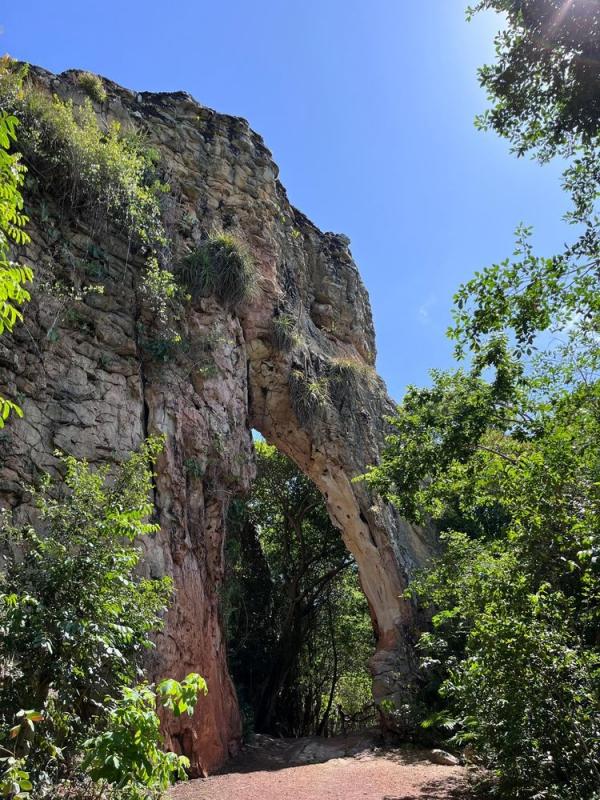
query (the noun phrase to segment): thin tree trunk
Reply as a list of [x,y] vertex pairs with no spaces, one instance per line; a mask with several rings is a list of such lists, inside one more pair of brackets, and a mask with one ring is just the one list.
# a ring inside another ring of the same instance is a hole
[[327,603],[328,623],[331,639],[333,655],[333,671],[331,687],[328,700],[328,703],[321,721],[317,730],[317,735],[322,735],[329,718],[339,677],[338,674],[338,656],[331,607],[330,594],[329,592]]

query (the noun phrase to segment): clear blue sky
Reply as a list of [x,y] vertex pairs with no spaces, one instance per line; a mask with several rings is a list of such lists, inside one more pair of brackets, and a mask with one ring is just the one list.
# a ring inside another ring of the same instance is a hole
[[153,0],[30,0],[26,3],[2,3],[0,51],[58,72],[71,67],[92,70],[135,90],[188,90],[200,102],[218,110],[246,117],[272,150],[292,202],[323,229],[346,233],[352,239],[352,250],[371,295],[378,338],[378,368],[398,400],[408,383],[423,384],[430,367],[445,367],[451,363],[451,344],[444,339],[454,289],[477,269],[511,254],[514,228],[522,220],[535,226],[538,250],[551,253],[567,235],[560,219],[566,208],[557,165],[546,167],[512,157],[505,142],[474,130],[472,117],[486,106],[476,79],[476,67],[493,56],[492,36],[501,21],[492,14],[466,24],[463,10],[468,0],[301,0],[173,0],[164,3]]

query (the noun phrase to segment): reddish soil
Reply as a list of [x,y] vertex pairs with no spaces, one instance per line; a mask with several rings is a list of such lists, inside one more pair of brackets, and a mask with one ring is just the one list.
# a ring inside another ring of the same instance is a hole
[[436,765],[429,758],[429,751],[404,748],[384,750],[375,746],[372,738],[354,737],[334,739],[271,740],[261,736],[259,742],[227,766],[223,774],[179,785],[171,792],[171,800],[467,800],[466,773],[462,767]]

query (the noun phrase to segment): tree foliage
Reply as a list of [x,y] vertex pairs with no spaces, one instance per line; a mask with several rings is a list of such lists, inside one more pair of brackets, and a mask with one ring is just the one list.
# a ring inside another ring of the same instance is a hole
[[93,471],[86,462],[62,456],[65,471],[64,488],[52,483],[48,477],[34,493],[40,516],[39,525],[13,526],[7,513],[2,518],[1,531],[4,557],[0,579],[0,660],[4,676],[0,688],[0,709],[3,730],[10,729],[17,709],[35,709],[45,717],[33,744],[27,741],[28,764],[40,787],[71,771],[84,736],[103,721],[105,696],[115,696],[123,684],[131,686],[140,677],[145,652],[152,646],[150,635],[161,625],[160,616],[173,590],[169,578],[146,579],[135,572],[140,559],[139,536],[157,533],[157,525],[146,520],[153,510],[148,498],[151,487],[152,466],[163,444],[159,439],[151,439],[111,476],[107,467]]
[[[25,245],[30,239],[24,229],[28,219],[23,210],[23,199],[20,189],[24,180],[25,167],[21,162],[20,154],[12,151],[16,142],[16,132],[19,120],[7,109],[7,102],[11,97],[0,93],[0,334],[12,331],[14,326],[22,317],[20,307],[31,298],[26,287],[33,277],[32,269],[10,259],[11,245]],[[13,402],[0,396],[0,428],[2,428],[11,411],[21,415],[21,409]],[[23,73],[16,73],[14,81],[14,92],[18,94],[23,77]],[[6,57],[0,60],[0,80],[4,70],[9,69]]]
[[598,336],[600,264],[600,240],[598,227],[600,102],[600,10],[597,3],[582,0],[481,0],[473,10],[492,9],[504,13],[507,23],[496,39],[496,62],[480,69],[480,82],[487,91],[493,106],[478,119],[480,127],[494,130],[509,141],[517,155],[529,154],[543,162],[557,155],[566,162],[562,184],[572,203],[565,219],[573,227],[574,239],[562,252],[548,257],[535,254],[531,242],[531,228],[519,226],[514,257],[484,269],[460,289],[456,298],[455,323],[451,333],[457,344],[457,355],[483,347],[489,338],[506,332],[517,355],[523,355],[558,326],[565,334],[571,326],[571,340]]
[[249,502],[230,521],[228,539],[228,592],[226,600],[230,661],[236,685],[257,730],[292,735],[329,732],[339,729],[338,704],[350,716],[358,717],[370,703],[370,680],[366,666],[373,648],[373,633],[367,605],[359,586],[356,567],[329,517],[321,494],[288,458],[266,443],[256,443],[258,474]]
[[535,255],[527,228],[518,231],[515,257],[476,273],[455,295],[455,324],[449,332],[466,364],[451,373],[433,372],[431,388],[410,387],[394,418],[381,463],[372,469],[366,479],[413,520],[432,519],[443,533],[446,551],[409,589],[433,609],[433,631],[422,637],[424,695],[432,702],[426,725],[452,729],[455,742],[471,744],[475,759],[489,770],[491,795],[520,799],[587,800],[600,796],[600,684],[600,526],[600,433],[599,264],[597,204],[598,59],[597,3],[544,0],[481,3],[477,7],[507,12],[507,26],[497,39],[497,62],[480,73],[494,106],[479,122],[509,139],[518,155],[530,152],[542,161],[558,154],[568,159],[563,186],[574,202],[567,221],[574,223],[575,241],[554,257]]
[[121,690],[121,697],[117,700],[109,700],[105,732],[84,742],[85,755],[82,766],[103,791],[103,796],[120,800],[153,800],[161,797],[163,793],[177,779],[185,779],[189,761],[187,757],[164,751],[164,743],[160,730],[160,722],[156,709],[159,703],[177,716],[193,713],[200,693],[207,694],[206,682],[197,673],[191,673],[181,682],[170,679],[162,681],[157,686],[142,684]]
[[480,0],[469,10],[469,14],[489,9],[503,14],[507,23],[496,37],[496,62],[481,67],[479,74],[481,84],[494,103],[478,122],[492,128],[510,140],[519,155],[533,148],[546,158],[554,155],[557,148],[571,145],[575,139],[587,142],[596,137],[600,120],[600,12],[597,3],[586,0]]
[[[456,727],[459,741],[471,741],[483,762],[497,773],[499,793],[507,797],[591,797],[598,786],[597,762],[600,721],[598,702],[600,654],[598,650],[600,582],[598,567],[600,532],[599,386],[581,386],[572,393],[561,388],[551,401],[533,402],[534,394],[524,394],[519,400],[494,402],[490,385],[462,374],[436,376],[433,389],[411,390],[393,422],[399,432],[389,439],[383,463],[368,478],[389,497],[395,498],[405,514],[416,520],[430,514],[445,532],[446,552],[436,566],[413,583],[412,592],[435,607],[434,633],[421,640],[425,653],[425,681],[440,683],[451,712],[438,718]],[[466,392],[465,417],[453,411],[462,407]],[[487,415],[490,425],[479,424]]]

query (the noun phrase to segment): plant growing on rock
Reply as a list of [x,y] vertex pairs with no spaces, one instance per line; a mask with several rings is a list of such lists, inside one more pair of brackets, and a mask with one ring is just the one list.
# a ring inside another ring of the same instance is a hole
[[254,261],[244,244],[230,234],[221,233],[210,236],[184,259],[179,269],[180,280],[194,299],[214,295],[219,302],[228,307],[233,308],[248,300],[255,286],[256,272]]
[[365,391],[373,384],[374,376],[374,371],[372,366],[361,361],[357,358],[337,357],[329,361],[327,374],[331,398],[339,405],[347,397],[358,399],[361,393]]
[[64,101],[28,83],[21,98],[15,105],[14,113],[22,120],[23,133],[21,144],[25,163],[31,163],[44,174],[47,185],[52,187],[56,197],[74,211],[87,214],[98,226],[109,219],[131,234],[142,245],[155,249],[167,244],[161,220],[160,197],[168,188],[156,178],[157,152],[146,146],[142,136],[135,132],[123,132],[118,122],[111,123],[106,131],[102,129],[87,98],[81,106],[75,106],[71,100]]
[[102,80],[99,76],[89,72],[83,72],[78,76],[77,81],[80,87],[85,90],[89,97],[94,101],[100,104],[104,103],[107,99],[107,93]]
[[[90,228],[91,242],[102,229],[112,225],[129,239],[130,247],[137,248],[147,259],[140,283],[141,299],[164,329],[171,329],[171,306],[177,288],[171,273],[165,266],[168,242],[162,221],[161,198],[170,188],[160,180],[158,169],[159,153],[148,145],[143,134],[137,131],[124,131],[119,122],[113,121],[106,128],[99,122],[89,97],[80,106],[51,94],[31,81],[22,82],[25,72],[8,59],[0,66],[0,93],[7,98],[8,111],[20,120],[22,134],[19,143],[25,164],[31,166],[34,175],[44,175],[44,185],[51,189],[62,216],[70,213],[84,217]],[[84,72],[78,80],[97,101],[104,90],[99,77]],[[19,78],[22,84],[22,89],[15,89]]]
[[301,425],[307,425],[324,414],[331,403],[327,377],[316,377],[312,378],[300,369],[293,369],[290,374],[289,381],[289,388],[292,407]]
[[141,344],[144,351],[153,360],[158,362],[167,363],[175,359],[182,347],[183,343],[181,338],[175,339],[169,335],[163,336],[146,336],[142,338]]
[[273,327],[273,340],[278,349],[285,352],[291,350],[298,342],[300,337],[297,328],[297,320],[292,314],[283,312],[276,315],[273,319],[272,325]]

